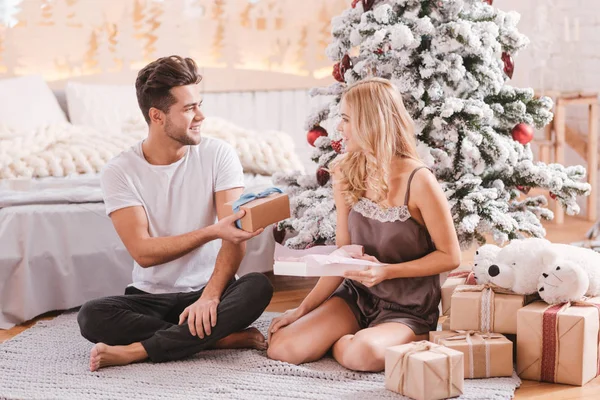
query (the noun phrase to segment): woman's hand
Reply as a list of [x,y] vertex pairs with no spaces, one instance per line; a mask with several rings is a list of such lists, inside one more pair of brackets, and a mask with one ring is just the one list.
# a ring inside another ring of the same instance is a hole
[[354,280],[358,282],[367,287],[371,287],[376,285],[387,279],[387,271],[384,264],[381,263],[376,257],[365,254],[365,255],[358,257],[353,257],[355,258],[369,261],[381,264],[380,266],[370,266],[366,269],[362,271],[347,271],[344,273],[344,277]]
[[289,325],[299,319],[303,314],[298,308],[294,308],[296,309],[291,309],[286,311],[281,315],[273,319],[270,326],[268,330],[268,341],[270,341],[270,336],[280,329],[284,327]]

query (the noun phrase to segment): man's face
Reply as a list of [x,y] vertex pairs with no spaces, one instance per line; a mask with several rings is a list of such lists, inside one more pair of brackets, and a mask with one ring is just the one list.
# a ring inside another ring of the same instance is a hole
[[189,85],[173,87],[169,92],[176,98],[176,103],[171,106],[166,116],[164,130],[167,136],[183,145],[196,145],[200,143],[201,139],[200,126],[205,117],[201,111],[202,101],[200,95],[200,88],[198,84]]

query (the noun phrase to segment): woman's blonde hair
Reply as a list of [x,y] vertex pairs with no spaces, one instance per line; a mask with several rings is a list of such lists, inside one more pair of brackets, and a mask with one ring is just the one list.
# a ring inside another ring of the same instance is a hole
[[393,157],[404,157],[420,160],[417,153],[413,121],[405,108],[399,91],[389,80],[378,78],[368,78],[349,86],[343,95],[341,100],[347,105],[352,129],[352,140],[360,147],[362,151],[343,154],[331,162],[330,169],[334,172],[346,203],[351,207],[369,190],[374,193],[374,201],[380,204],[386,204],[389,191],[388,185]]

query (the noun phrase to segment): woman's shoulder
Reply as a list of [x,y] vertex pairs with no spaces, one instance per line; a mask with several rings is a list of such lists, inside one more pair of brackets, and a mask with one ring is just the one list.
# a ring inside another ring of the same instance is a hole
[[418,174],[423,175],[422,170],[426,171],[430,171],[428,166],[419,160],[408,158],[402,158],[396,160],[394,170],[395,168],[397,176],[410,176],[414,172],[415,177]]
[[410,191],[416,191],[428,187],[437,182],[435,176],[429,167],[419,160],[409,159],[403,159],[398,162],[397,172],[398,170],[398,178],[406,182],[407,186],[410,182]]
[[409,182],[411,195],[416,195],[412,198],[419,198],[423,196],[427,196],[431,194],[434,189],[439,185],[437,179],[431,169],[425,165],[417,162],[414,168],[411,169],[409,173],[412,177]]

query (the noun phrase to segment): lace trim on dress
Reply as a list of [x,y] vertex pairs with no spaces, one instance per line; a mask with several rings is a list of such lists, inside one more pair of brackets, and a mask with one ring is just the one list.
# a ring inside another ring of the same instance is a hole
[[367,218],[374,219],[381,222],[392,222],[399,221],[404,222],[409,219],[411,215],[406,205],[385,208],[379,205],[373,201],[367,198],[361,198],[358,202],[353,205],[352,209]]

